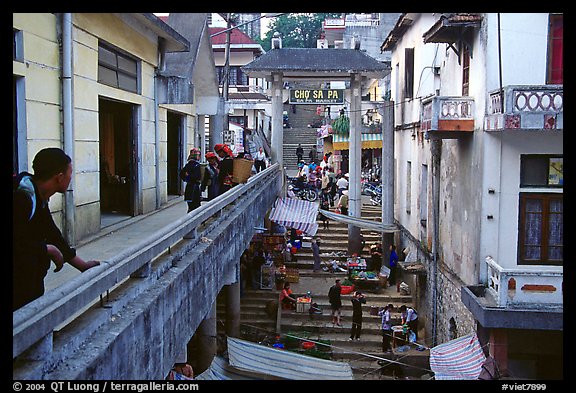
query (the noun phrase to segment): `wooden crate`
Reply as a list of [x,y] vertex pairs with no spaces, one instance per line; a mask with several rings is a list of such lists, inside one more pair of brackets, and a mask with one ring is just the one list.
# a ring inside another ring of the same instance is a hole
[[298,269],[294,268],[286,268],[286,277],[285,281],[287,282],[294,283],[298,283],[299,281],[299,273]]

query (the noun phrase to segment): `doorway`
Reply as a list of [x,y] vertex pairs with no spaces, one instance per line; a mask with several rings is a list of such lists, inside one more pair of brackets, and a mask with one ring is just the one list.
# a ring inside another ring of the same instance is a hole
[[183,138],[184,116],[168,111],[167,115],[167,192],[169,197],[183,194],[182,193],[182,182],[180,179],[179,174],[180,168],[184,167],[183,158]]
[[101,226],[104,227],[134,215],[135,207],[134,199],[135,195],[136,173],[135,159],[136,155],[136,146],[134,113],[135,105],[99,98],[99,144],[100,166],[100,190]]

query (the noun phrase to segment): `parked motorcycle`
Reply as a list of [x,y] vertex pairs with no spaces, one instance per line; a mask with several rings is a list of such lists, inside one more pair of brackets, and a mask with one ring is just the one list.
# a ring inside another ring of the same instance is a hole
[[363,185],[363,194],[366,195],[370,196],[370,199],[371,203],[375,206],[377,205],[381,205],[382,193],[382,188],[380,184],[378,183],[368,183],[368,182]]
[[298,198],[312,202],[318,201],[318,193],[317,189],[313,186],[305,182],[298,185],[297,178],[291,177],[287,177],[288,181],[288,188],[289,196],[291,192]]

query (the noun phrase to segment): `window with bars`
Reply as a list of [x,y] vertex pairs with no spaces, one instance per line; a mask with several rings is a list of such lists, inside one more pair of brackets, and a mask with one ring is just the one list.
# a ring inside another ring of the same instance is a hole
[[[229,75],[228,82],[230,86],[236,86],[240,85],[241,86],[248,85],[248,76],[241,70],[240,66],[229,66]],[[225,78],[224,74],[225,68],[222,66],[217,67],[219,84],[221,87],[224,83],[224,78]]]
[[563,265],[563,194],[553,193],[520,193],[520,200],[519,250],[518,260],[518,264],[559,265]]
[[137,60],[129,56],[110,46],[100,43],[98,55],[98,82],[110,86],[135,93],[138,93],[138,64]]

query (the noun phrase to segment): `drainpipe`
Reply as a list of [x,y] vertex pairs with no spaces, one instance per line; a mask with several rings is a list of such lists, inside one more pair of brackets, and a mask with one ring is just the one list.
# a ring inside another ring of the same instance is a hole
[[434,138],[432,141],[431,149],[432,157],[432,188],[433,230],[432,253],[433,254],[432,271],[432,299],[433,303],[432,312],[432,346],[436,346],[437,340],[437,307],[438,281],[437,277],[438,273],[439,235],[440,187],[440,170],[441,156],[442,140]]
[[498,51],[499,73],[499,84],[500,92],[501,114],[504,114],[504,98],[502,82],[502,64],[501,41],[501,24],[500,13],[497,14],[498,30]]
[[[72,160],[73,167],[75,163],[74,154],[73,115],[72,88],[73,65],[72,48],[72,13],[62,13],[62,102],[63,124],[63,150]],[[74,195],[75,173],[73,173],[72,178],[64,198],[64,225],[65,235],[68,241],[71,245],[75,245],[76,241],[75,236],[75,208]]]
[[158,38],[158,65],[155,71],[154,78],[154,95],[155,137],[155,160],[156,164],[155,169],[156,185],[156,209],[161,208],[161,198],[160,175],[160,142],[159,107],[158,91],[159,89],[159,72],[163,71],[165,66],[165,59],[166,47],[164,38]]

